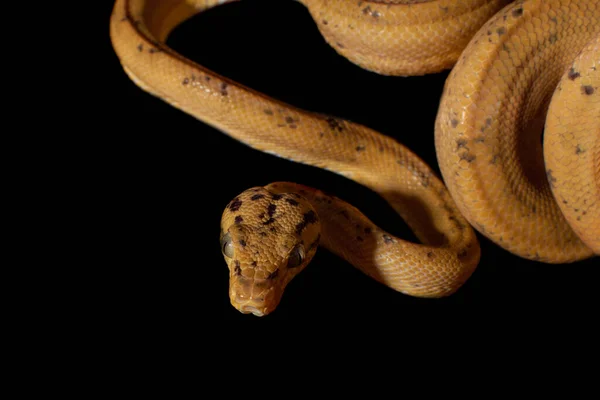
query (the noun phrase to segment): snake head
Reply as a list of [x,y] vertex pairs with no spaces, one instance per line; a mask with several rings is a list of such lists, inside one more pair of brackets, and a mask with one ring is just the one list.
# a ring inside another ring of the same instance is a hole
[[229,293],[231,304],[242,313],[251,313],[257,316],[262,316],[270,313],[278,306],[286,286],[310,261],[316,252],[320,235],[320,223],[313,207],[307,200],[297,194],[287,193],[278,193],[260,187],[247,190],[233,199],[224,210],[221,223],[221,249],[230,272]]

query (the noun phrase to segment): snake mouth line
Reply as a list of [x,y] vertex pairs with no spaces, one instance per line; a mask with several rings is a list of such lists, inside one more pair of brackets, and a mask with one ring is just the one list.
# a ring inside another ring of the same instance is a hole
[[245,314],[253,313],[255,316],[263,316],[265,315],[264,312],[255,307],[251,306],[242,306],[241,308],[241,312]]

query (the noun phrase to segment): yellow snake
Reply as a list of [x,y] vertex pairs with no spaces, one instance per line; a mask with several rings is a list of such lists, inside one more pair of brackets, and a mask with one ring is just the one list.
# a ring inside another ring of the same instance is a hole
[[[224,210],[221,227],[221,247],[230,272],[230,300],[240,312],[266,315],[276,308],[289,281],[309,263],[319,245],[331,250],[371,277],[400,292],[419,297],[440,297],[452,294],[469,278],[479,262],[480,248],[472,226],[499,245],[519,256],[551,263],[572,262],[600,252],[600,0],[528,0],[515,2],[487,0],[303,0],[328,43],[339,53],[364,68],[386,75],[411,75],[437,72],[455,65],[447,81],[435,124],[436,151],[446,187],[427,165],[397,141],[350,121],[301,110],[263,95],[215,73],[177,54],[163,43],[171,30],[185,19],[228,0],[117,0],[111,17],[110,33],[113,46],[127,75],[143,89],[254,148],[295,161],[328,169],[369,187],[386,199],[414,231],[421,244],[404,241],[380,229],[357,209],[331,194],[287,181],[249,189],[232,200]],[[546,123],[543,154],[540,137]]]

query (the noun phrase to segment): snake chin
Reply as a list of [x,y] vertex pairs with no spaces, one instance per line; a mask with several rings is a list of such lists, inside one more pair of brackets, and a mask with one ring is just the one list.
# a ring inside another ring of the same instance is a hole
[[258,316],[260,317],[265,315],[264,311],[262,311],[255,307],[251,306],[242,306],[241,310],[240,311],[245,314],[247,314],[251,313],[256,316]]

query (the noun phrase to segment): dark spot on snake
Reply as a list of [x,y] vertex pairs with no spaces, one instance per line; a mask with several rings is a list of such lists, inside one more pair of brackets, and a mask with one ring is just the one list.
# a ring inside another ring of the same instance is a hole
[[257,261],[253,261],[251,264],[252,267],[256,267],[257,265]]
[[433,258],[434,256],[433,252],[428,252],[427,255],[428,258]]
[[239,241],[239,244],[243,247],[247,246],[246,245],[246,241],[242,239]]
[[358,236],[356,237],[357,241],[361,242],[365,240],[360,236]]
[[490,161],[490,164],[494,165],[497,164],[497,163],[500,158],[501,157],[497,154],[495,154]]
[[365,13],[365,15],[370,13],[371,11],[371,10],[370,6],[365,7],[362,11],[364,15]]
[[265,237],[269,235],[265,232],[263,231],[262,231],[259,233],[262,237]]
[[153,54],[156,53],[163,51],[159,48],[150,48],[149,51],[149,53]]
[[567,200],[563,200],[563,204],[568,204],[568,201]]
[[300,205],[299,204],[298,201],[295,200],[290,198],[286,198],[285,201],[291,205],[296,206]]
[[346,210],[343,210],[339,213],[343,216],[348,220],[350,219],[349,215]]
[[339,121],[332,117],[328,117],[327,116],[326,121],[331,129],[335,131],[341,132],[343,129],[342,125]]
[[593,94],[595,90],[594,89],[591,85],[584,85],[586,86],[582,86],[582,92],[586,95],[591,95]]
[[205,80],[208,81],[212,80],[211,79],[211,77],[207,75],[206,77],[205,75]]
[[402,159],[398,159],[397,162],[399,165],[404,166],[405,164],[404,160]]
[[583,211],[582,214],[582,215],[586,215],[587,213],[587,211]]
[[572,68],[571,68],[568,73],[568,77],[570,80],[574,80],[579,77],[580,77],[580,73],[574,70],[576,69]]
[[120,19],[120,22],[123,22],[127,20],[127,16],[123,17]]
[[581,221],[581,216],[578,216],[577,219],[577,221]]
[[492,31],[490,30],[488,30],[487,33],[488,36],[492,34]]
[[275,204],[271,203],[271,205],[270,203],[267,210],[269,218],[272,218],[276,211],[277,206]]
[[372,231],[373,230],[369,227],[365,227],[364,230],[364,231],[366,234],[370,234]]
[[268,109],[266,109],[265,108],[264,113],[268,115],[272,115],[274,114],[272,110]]
[[345,49],[344,45],[339,42],[336,42],[336,44],[338,47],[343,49],[344,47]]
[[577,208],[575,208],[574,211],[577,212],[580,210]]
[[362,145],[360,145],[355,148],[357,152],[360,152],[365,150],[366,148],[366,146]]
[[487,127],[491,126],[492,121],[491,117],[487,117],[489,118],[486,118],[485,122]]
[[576,147],[576,149],[575,154],[578,155],[585,152],[585,150],[581,148],[582,147],[578,144]]
[[230,203],[229,208],[232,211],[236,211],[241,207],[242,203],[242,201],[237,197]]
[[221,95],[225,96],[229,95],[228,94],[227,90],[228,84],[224,82],[222,84],[221,82],[221,87],[220,89]]
[[274,218],[270,218],[270,219],[264,222],[263,225],[268,225],[274,222],[275,220]]
[[265,197],[264,194],[256,194],[251,197],[251,200],[254,201]]
[[243,222],[243,217],[239,215],[237,217],[236,215],[234,222],[235,220],[235,224],[241,224],[239,223]]
[[458,257],[461,258],[466,256],[467,255],[467,251],[468,250],[464,249],[462,250],[458,253]]
[[326,20],[322,20],[322,23],[325,25],[329,24],[328,23],[328,21]]
[[279,271],[277,268],[276,270],[269,274],[266,279],[270,280],[275,279],[278,275],[278,271]]
[[234,269],[235,275],[240,276],[241,276],[241,271],[240,262],[237,260],[235,260],[235,267]]
[[554,34],[549,37],[549,41],[551,44],[555,43],[558,39],[558,38],[557,34]]
[[476,156],[468,152],[464,152],[459,156],[460,158],[460,160],[465,160],[469,163],[473,162],[476,158]]
[[277,231],[275,227],[271,227],[270,230],[271,232],[275,233]]
[[289,128],[294,129],[298,128],[297,127],[297,125],[293,124],[291,124],[290,123]]
[[276,201],[280,200],[283,196],[282,194],[275,194],[272,196],[272,200]]
[[450,7],[446,7],[440,6],[438,7],[445,13],[447,13],[449,8]]
[[320,132],[319,135],[321,138],[324,136],[324,132]]
[[555,23],[557,23],[557,18],[555,17],[551,17],[550,20],[551,21]]
[[474,139],[474,143],[481,143],[485,142],[485,138],[483,136],[479,136]]
[[[465,225],[458,220],[454,215],[452,215],[448,217],[449,219],[450,220],[454,222],[458,228],[458,229],[462,230],[465,229]],[[448,211],[451,212],[451,211],[452,210]]]
[[383,153],[384,151],[384,147],[382,146],[379,147],[379,152]]
[[456,119],[452,119],[451,122],[451,124],[452,128],[456,128],[459,123],[460,122]]
[[314,211],[310,210],[303,215],[303,221],[296,225],[296,233],[299,234],[304,230],[307,225],[314,223],[317,221],[317,217]]
[[516,8],[518,9],[514,9],[512,12],[513,17],[517,18],[522,16],[523,14],[523,9],[521,8]]
[[182,83],[183,85],[187,85],[189,83],[189,79],[187,77],[183,79]]
[[557,181],[555,177],[553,177],[551,168],[546,171],[548,181],[551,187],[555,186],[554,185]]
[[265,213],[262,213],[258,215],[258,217],[259,219],[263,219],[265,217]]
[[467,147],[466,146],[468,142],[466,139],[458,139],[457,141],[456,139],[457,149],[459,149],[465,147]]
[[385,243],[388,244],[393,243],[393,240],[389,235],[385,234],[381,237],[383,237]]
[[294,122],[294,119],[291,117],[289,116],[285,118],[285,121],[289,124]]
[[500,36],[506,33],[506,29],[503,27],[501,27],[496,30],[496,31],[499,36]]
[[137,47],[138,51],[141,52],[143,51],[143,44],[140,43]]
[[532,206],[531,210],[534,215],[537,211],[536,206]]

